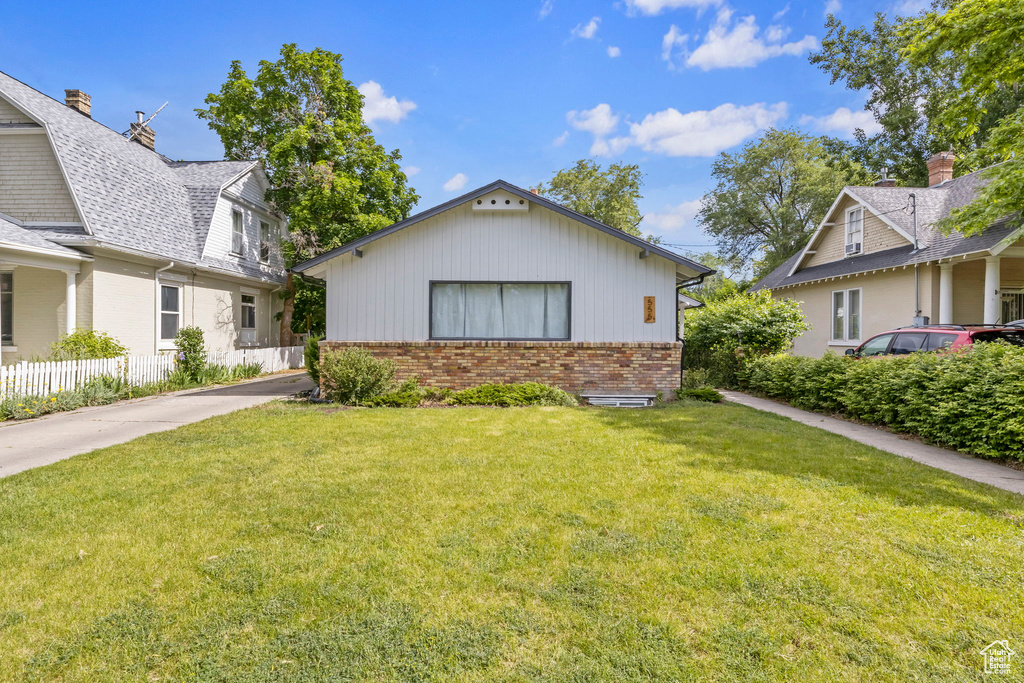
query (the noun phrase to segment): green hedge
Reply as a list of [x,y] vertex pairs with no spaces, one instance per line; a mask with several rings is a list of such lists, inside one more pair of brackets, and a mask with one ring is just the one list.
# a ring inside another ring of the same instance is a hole
[[974,345],[971,349],[955,353],[921,353],[901,356],[855,359],[830,353],[819,359],[772,354],[747,360],[739,376],[741,388],[786,401],[805,409],[842,414],[862,421],[885,425],[897,431],[918,434],[929,441],[984,457],[1024,460],[1024,348],[997,343]]
[[518,384],[487,384],[455,392],[448,399],[448,403],[455,405],[484,405],[505,407],[534,405],[545,406],[577,406],[578,402],[575,397],[558,388],[535,382],[527,382]]

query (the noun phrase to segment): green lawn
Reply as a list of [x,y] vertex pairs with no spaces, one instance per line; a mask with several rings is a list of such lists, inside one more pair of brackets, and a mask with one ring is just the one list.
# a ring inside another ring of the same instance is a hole
[[980,649],[997,638],[1024,653],[1024,507],[1020,499],[777,417],[733,405],[682,405],[642,411],[555,408],[497,409],[342,410],[278,403],[158,434],[0,481],[0,680],[540,680],[982,680]]

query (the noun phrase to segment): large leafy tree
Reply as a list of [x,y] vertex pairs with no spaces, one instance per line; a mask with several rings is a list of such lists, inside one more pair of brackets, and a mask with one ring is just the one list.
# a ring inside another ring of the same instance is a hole
[[642,196],[640,190],[643,183],[643,174],[637,165],[611,164],[606,170],[592,160],[584,159],[576,162],[573,167],[558,171],[546,185],[542,184],[535,188],[540,194],[589,217],[636,236],[642,236],[638,226],[642,218],[638,203]]
[[[354,85],[343,76],[342,56],[319,48],[306,52],[291,44],[283,45],[278,61],[261,61],[255,79],[249,76],[238,61],[233,61],[220,92],[209,94],[205,101],[209,108],[195,110],[221,138],[227,159],[259,159],[272,183],[266,199],[289,218],[290,238],[281,245],[288,266],[363,236],[406,217],[418,198],[400,167],[398,150],[388,152],[374,139],[362,116],[363,98]],[[290,343],[293,328],[323,330],[324,318],[324,290],[297,282],[289,274],[281,320],[282,344]]]
[[869,183],[872,177],[861,165],[815,138],[794,130],[769,129],[759,139],[749,143],[739,152],[734,154],[724,152],[713,162],[712,173],[718,184],[703,197],[698,219],[704,231],[716,239],[720,256],[728,261],[750,263],[756,277],[762,276],[791,256],[803,245],[821,220],[843,186]]
[[960,80],[937,119],[939,124],[952,132],[955,141],[972,140],[983,135],[983,142],[967,156],[968,165],[976,167],[997,163],[984,172],[989,181],[972,203],[954,212],[944,224],[946,230],[956,228],[966,234],[977,234],[1002,217],[1013,216],[1017,221],[1024,212],[1024,106],[1020,97],[1024,80],[1024,3],[1019,0],[964,0],[945,11],[932,11],[910,23],[903,29],[908,42],[904,52],[912,64],[926,64],[942,58],[955,61],[960,67]]
[[[916,50],[913,59],[907,49],[914,40],[918,18],[889,16],[877,12],[871,26],[850,27],[830,14],[826,21],[826,34],[819,51],[810,55],[810,61],[830,75],[833,83],[842,82],[851,90],[862,91],[868,96],[866,106],[882,130],[869,135],[860,130],[851,149],[852,156],[866,167],[876,169],[887,167],[900,181],[913,186],[927,186],[928,175],[926,161],[931,154],[954,147],[959,157],[969,157],[985,143],[992,128],[1002,117],[1019,106],[1024,94],[1006,88],[989,90],[978,101],[980,115],[975,128],[967,133],[943,114],[958,100],[965,68],[963,61],[947,50]],[[932,16],[958,6],[959,0],[933,0],[931,7]],[[969,168],[966,162],[957,168]]]

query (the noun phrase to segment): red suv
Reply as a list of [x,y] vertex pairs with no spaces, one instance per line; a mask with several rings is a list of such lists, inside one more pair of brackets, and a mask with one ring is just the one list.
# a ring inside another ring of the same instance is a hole
[[861,357],[908,354],[920,351],[936,351],[960,348],[978,342],[1002,341],[1018,346],[1024,346],[1024,328],[1016,327],[973,325],[931,325],[922,327],[910,327],[900,328],[876,335],[868,339],[855,349],[846,349],[846,355]]

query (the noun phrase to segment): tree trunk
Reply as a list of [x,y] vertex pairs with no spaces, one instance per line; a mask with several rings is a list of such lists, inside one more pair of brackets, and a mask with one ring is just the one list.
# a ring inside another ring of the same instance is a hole
[[292,330],[292,323],[296,290],[293,274],[289,272],[286,276],[286,281],[285,288],[287,296],[284,300],[280,324],[280,346],[284,347],[289,346],[294,346],[296,341],[295,336]]

